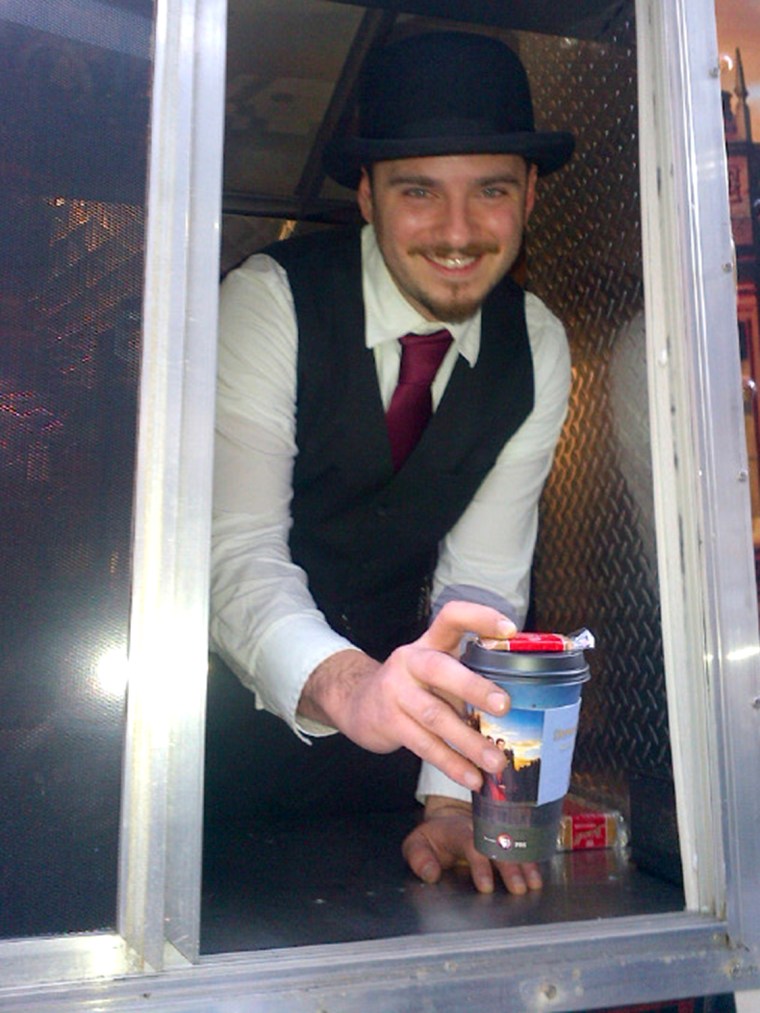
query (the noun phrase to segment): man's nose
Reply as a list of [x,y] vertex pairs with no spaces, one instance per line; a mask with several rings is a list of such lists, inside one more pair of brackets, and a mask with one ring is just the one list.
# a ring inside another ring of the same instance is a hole
[[438,230],[440,239],[452,248],[461,249],[473,241],[477,234],[477,225],[476,216],[471,202],[465,197],[453,195],[448,197],[442,208],[442,212]]

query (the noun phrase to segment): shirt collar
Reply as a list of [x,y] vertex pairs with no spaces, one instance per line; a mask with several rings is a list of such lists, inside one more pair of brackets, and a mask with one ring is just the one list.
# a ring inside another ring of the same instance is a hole
[[431,333],[445,327],[450,331],[458,350],[472,367],[476,364],[480,342],[481,316],[480,310],[464,323],[452,324],[427,320],[416,311],[401,294],[386,266],[377,242],[374,229],[370,224],[362,229],[362,250],[363,290],[366,320],[365,337],[367,347],[371,348],[388,341],[395,340],[407,333]]

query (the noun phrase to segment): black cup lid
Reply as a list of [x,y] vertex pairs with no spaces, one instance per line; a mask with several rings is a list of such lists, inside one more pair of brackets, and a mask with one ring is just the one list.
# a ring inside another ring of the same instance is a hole
[[528,678],[535,677],[563,680],[586,681],[589,677],[589,670],[583,650],[578,649],[574,650],[542,652],[538,651],[510,651],[488,648],[476,640],[472,640],[466,648],[461,661],[468,667],[484,675],[497,677],[504,676]]

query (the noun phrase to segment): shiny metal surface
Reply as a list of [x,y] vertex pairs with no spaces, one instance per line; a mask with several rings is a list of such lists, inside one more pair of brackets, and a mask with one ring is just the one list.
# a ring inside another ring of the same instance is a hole
[[[652,30],[641,34],[641,102],[643,229],[646,250],[648,370],[653,441],[653,464],[658,479],[655,489],[668,691],[673,704],[670,722],[676,760],[674,767],[687,904],[694,909],[724,911],[725,877],[719,828],[716,718],[708,695],[708,647],[705,641],[709,603],[702,556],[703,534],[701,528],[702,466],[695,438],[699,399],[710,396],[697,366],[701,311],[705,294],[701,263],[694,261],[694,152],[687,120],[693,88],[703,89],[702,74],[693,75],[688,54],[695,42],[688,43],[681,11],[654,18],[648,3],[644,15]],[[724,243],[726,222],[710,217],[704,227],[714,239],[716,251]],[[656,96],[672,92],[681,99],[667,116]],[[729,338],[728,359],[736,354],[736,336]],[[701,33],[708,38],[713,25],[701,20]],[[736,320],[733,305],[726,322]],[[711,143],[723,144],[722,134]]]
[[210,529],[218,247],[221,185],[224,28],[224,0],[159,0],[157,5],[154,97],[151,125],[143,353],[139,412],[127,725],[120,861],[119,931],[147,966],[158,970],[167,961],[198,958],[202,828],[203,728],[207,663],[207,581]]
[[550,127],[577,131],[578,151],[567,171],[542,185],[529,237],[528,284],[546,300],[569,328],[573,361],[573,389],[569,417],[544,498],[534,580],[535,622],[538,628],[568,631],[588,625],[596,636],[596,649],[588,654],[593,678],[585,688],[574,766],[576,781],[584,790],[610,796],[627,811],[627,779],[631,769],[668,774],[670,762],[656,559],[648,412],[639,197],[635,21],[631,9],[624,10],[607,37],[595,42],[533,38],[520,50],[536,80],[537,102]]
[[446,933],[272,951],[207,958],[198,966],[153,976],[102,983],[86,983],[34,992],[20,989],[3,1000],[4,1013],[67,1011],[137,1013],[147,1008],[175,1013],[313,1013],[317,1009],[335,1013],[386,1013],[390,1010],[406,1013],[510,1010],[540,1013],[553,1009],[566,1013],[615,1006],[638,999],[645,1002],[685,997],[685,991],[711,994],[733,988],[744,973],[758,979],[741,954],[733,954],[722,937],[720,924],[700,916],[662,915],[655,918],[623,918],[606,922],[602,935],[596,922],[485,932]]
[[[741,395],[733,253],[729,217],[713,10],[689,4],[668,16],[652,19],[656,29],[650,37],[656,70],[644,108],[650,113],[647,242],[652,311],[647,320],[652,339],[653,417],[658,423],[658,531],[661,557],[667,565],[662,597],[667,631],[668,675],[679,804],[689,905],[728,914],[731,938],[760,962],[760,845],[756,831],[760,815],[756,776],[760,759],[760,711],[754,705],[760,686],[757,606]],[[664,122],[654,94],[684,94],[676,115]]]
[[471,884],[468,869],[456,869],[435,886],[424,885],[406,867],[400,851],[401,840],[416,822],[416,814],[368,813],[360,816],[274,821],[247,828],[216,828],[206,839],[203,914],[203,953],[210,954],[443,933],[487,932],[500,929],[678,912],[684,908],[681,889],[636,870],[625,851],[603,849],[561,854],[543,865],[544,890],[513,898],[501,887],[491,895],[479,895]]
[[[6,990],[13,991],[41,982],[74,983],[89,980],[100,980],[117,978],[140,971],[140,960],[129,949],[121,936],[115,933],[91,933],[78,935],[74,934],[42,939],[32,938],[10,940],[0,943],[0,1008],[5,1008],[8,999]],[[37,1004],[33,999],[27,1009],[37,1009]]]

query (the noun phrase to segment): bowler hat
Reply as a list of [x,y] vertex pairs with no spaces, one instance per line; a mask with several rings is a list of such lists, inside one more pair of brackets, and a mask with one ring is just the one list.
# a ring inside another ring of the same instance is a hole
[[367,59],[359,88],[357,133],[336,138],[326,146],[324,163],[327,174],[344,186],[357,186],[361,167],[378,161],[435,155],[505,153],[519,154],[536,165],[541,176],[554,171],[569,161],[575,145],[572,133],[535,131],[531,96],[526,71],[516,54],[502,42],[487,35],[456,31],[440,31],[409,36],[373,51]]

